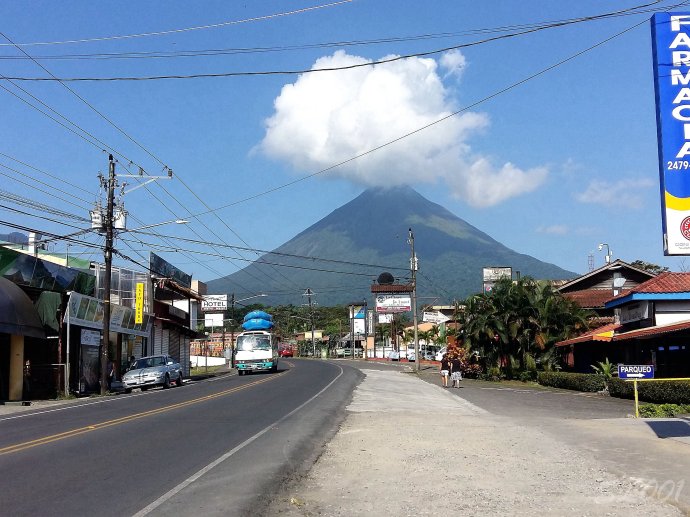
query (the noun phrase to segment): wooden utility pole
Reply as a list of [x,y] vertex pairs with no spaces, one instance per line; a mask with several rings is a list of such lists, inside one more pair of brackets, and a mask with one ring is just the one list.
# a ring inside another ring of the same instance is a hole
[[104,310],[103,315],[103,333],[102,338],[100,363],[101,367],[101,387],[100,391],[101,395],[105,395],[107,391],[107,383],[109,372],[107,371],[108,353],[110,334],[110,327],[111,307],[110,303],[111,285],[112,258],[114,235],[113,225],[115,177],[115,162],[113,156],[109,154],[109,172],[107,182],[107,202],[105,222],[105,248],[104,252],[105,268],[103,283],[104,289],[103,306]]

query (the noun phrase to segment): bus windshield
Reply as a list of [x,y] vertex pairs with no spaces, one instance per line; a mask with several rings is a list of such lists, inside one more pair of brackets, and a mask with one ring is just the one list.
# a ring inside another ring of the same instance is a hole
[[238,351],[266,350],[270,350],[271,346],[269,337],[259,336],[239,336],[237,342],[237,347]]

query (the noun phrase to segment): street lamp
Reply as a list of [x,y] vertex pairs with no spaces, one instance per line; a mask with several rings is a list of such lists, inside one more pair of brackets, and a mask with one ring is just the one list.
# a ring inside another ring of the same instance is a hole
[[609,246],[607,243],[600,243],[598,246],[598,250],[601,251],[605,245],[606,249],[605,261],[607,264],[611,262],[610,261],[612,255],[611,254]]
[[166,221],[147,225],[140,227],[132,229],[126,229],[119,230],[122,232],[137,232],[141,230],[159,226],[169,224],[188,224],[190,221],[182,219],[176,219],[174,220]]

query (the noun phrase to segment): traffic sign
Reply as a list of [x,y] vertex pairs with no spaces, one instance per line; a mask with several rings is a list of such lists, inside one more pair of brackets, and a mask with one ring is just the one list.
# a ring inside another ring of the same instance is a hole
[[618,364],[618,376],[622,379],[654,379],[654,365],[628,365]]

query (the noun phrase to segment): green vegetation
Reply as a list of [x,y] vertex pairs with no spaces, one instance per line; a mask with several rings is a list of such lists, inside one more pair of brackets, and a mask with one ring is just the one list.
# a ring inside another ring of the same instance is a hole
[[538,282],[526,276],[519,280],[502,279],[496,283],[490,293],[471,296],[464,302],[465,310],[458,315],[463,332],[464,345],[482,358],[485,371],[492,372],[498,367],[501,378],[523,378],[528,381],[536,378],[537,366],[550,370],[557,368],[554,346],[556,342],[572,337],[587,328],[587,321],[591,314],[560,294],[547,282]]
[[542,385],[547,386],[564,389],[574,390],[584,392],[598,392],[604,390],[604,382],[602,377],[592,374],[588,374],[564,372],[539,372],[537,379],[538,383]]
[[644,404],[639,406],[639,416],[645,418],[670,418],[685,414],[690,414],[690,404],[681,405],[677,404]]

